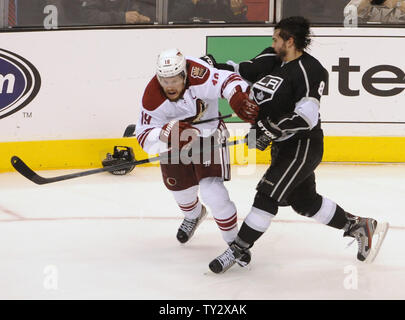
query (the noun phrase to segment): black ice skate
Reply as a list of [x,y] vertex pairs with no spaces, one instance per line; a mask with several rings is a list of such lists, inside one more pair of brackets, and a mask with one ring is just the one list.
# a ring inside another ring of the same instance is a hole
[[209,265],[210,270],[215,273],[223,273],[231,267],[237,262],[241,267],[246,267],[250,262],[251,258],[251,254],[249,249],[244,249],[239,246],[235,243],[232,243],[228,249],[222,254],[212,261]]
[[[385,222],[385,223],[378,222],[371,218],[365,218],[353,216],[348,214],[349,223],[345,227],[344,237],[347,236],[354,237],[358,244],[358,249],[357,260],[363,261],[367,263],[371,263],[375,258],[378,253],[386,234],[388,230],[389,224]],[[373,239],[376,235],[378,239]]]
[[179,242],[184,243],[186,243],[193,235],[195,231],[199,225],[204,219],[206,217],[207,213],[206,209],[204,205],[202,205],[202,207],[200,215],[195,219],[189,219],[185,218],[182,223],[178,230],[177,234],[177,238]]

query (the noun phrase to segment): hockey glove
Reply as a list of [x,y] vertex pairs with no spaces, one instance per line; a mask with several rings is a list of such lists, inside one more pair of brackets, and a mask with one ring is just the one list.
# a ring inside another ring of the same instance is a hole
[[233,69],[231,70],[237,73],[239,73],[239,64],[234,62],[235,61],[229,60],[225,63],[228,65]]
[[256,148],[259,150],[263,151],[269,146],[271,142],[282,136],[282,131],[278,126],[271,122],[269,118],[259,121],[253,126],[252,126],[246,138],[247,138],[248,147],[249,149]]
[[194,127],[188,122],[176,120],[172,120],[163,126],[160,134],[159,139],[167,144],[173,150],[181,150],[184,148],[189,149],[193,143],[198,139],[200,131]]
[[223,70],[235,71],[233,67],[233,66],[223,63],[217,63],[215,59],[211,54],[207,54],[206,56],[200,57],[200,59],[205,61],[206,62],[212,67]]
[[259,112],[259,108],[255,102],[249,99],[249,96],[247,92],[242,92],[241,87],[237,86],[235,89],[236,92],[233,94],[229,101],[230,106],[235,112],[243,121],[248,122],[253,124]]
[[215,59],[211,54],[207,54],[207,55],[200,57],[200,59],[205,61],[206,62],[212,67],[216,68],[217,64],[216,60]]

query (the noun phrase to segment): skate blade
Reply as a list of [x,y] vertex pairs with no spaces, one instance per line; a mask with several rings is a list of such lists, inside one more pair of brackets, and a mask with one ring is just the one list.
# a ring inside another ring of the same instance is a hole
[[230,269],[237,265],[238,266],[243,270],[247,271],[251,271],[252,269],[251,264],[249,264],[243,267],[235,263],[235,264],[219,273],[215,273],[211,270],[210,269],[202,274],[207,275],[222,275],[228,271]]
[[191,235],[190,233],[189,239],[185,242],[183,243],[179,242],[180,246],[184,246],[189,243],[194,239],[194,234],[197,229],[202,222],[206,219],[207,215],[207,213],[208,213],[206,209],[205,210],[205,211],[201,217],[201,218],[197,223],[194,231]]
[[197,226],[197,227],[207,218],[208,212],[205,208],[205,211],[202,216],[200,220],[198,221]]
[[[371,248],[370,253],[364,262],[367,263],[372,263],[376,257],[380,249],[389,228],[389,223],[386,222],[382,223],[377,222],[377,227],[374,233],[373,238],[377,236],[378,238],[376,245]],[[375,240],[373,239],[373,243]]]
[[242,268],[243,270],[247,270],[248,271],[252,270],[252,266],[249,262],[248,264],[241,266],[243,265],[238,264],[238,266]]
[[250,262],[246,263],[247,262],[237,261],[236,262],[236,263],[239,267],[244,268],[248,268],[246,267],[250,266]]

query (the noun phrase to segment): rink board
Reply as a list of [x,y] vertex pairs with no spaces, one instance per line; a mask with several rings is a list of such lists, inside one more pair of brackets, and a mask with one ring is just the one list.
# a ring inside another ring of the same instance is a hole
[[[120,138],[122,139],[105,139],[97,140],[93,139],[83,140],[45,141],[23,142],[0,143],[1,156],[0,161],[0,172],[14,170],[10,163],[10,159],[14,154],[21,158],[35,170],[48,169],[95,168],[101,167],[101,162],[106,156],[107,152],[112,153],[114,145],[133,146],[136,159],[141,160],[153,156],[144,152],[135,139]],[[405,137],[325,137],[325,148],[323,162],[364,162],[397,163],[405,161]],[[258,164],[265,164],[271,161],[269,149],[262,151],[257,151],[248,150],[245,144],[231,147],[231,163],[240,165],[257,163]],[[159,165],[158,161],[146,165]],[[239,140],[244,137],[235,137]]]
[[[3,45],[0,60],[10,52],[11,58],[2,63],[0,101],[0,171],[11,170],[10,157],[17,154],[36,169],[77,168],[99,167],[107,152],[111,152],[114,145],[122,144],[134,146],[137,159],[147,158],[134,139],[121,139],[124,129],[130,124],[137,123],[144,88],[153,76],[157,55],[161,50],[177,46],[187,55],[198,57],[206,53],[214,53],[220,63],[228,59],[239,61],[253,57],[263,47],[270,45],[272,26],[260,27],[218,28],[144,28],[104,30],[70,30],[46,32],[16,32],[0,33]],[[388,162],[405,162],[405,79],[403,54],[401,50],[385,50],[402,46],[405,36],[405,28],[313,28],[313,42],[310,52],[322,62],[329,74],[329,82],[322,98],[320,111],[325,138],[325,161]],[[249,157],[258,163],[266,163],[270,160],[268,152],[255,152]],[[241,123],[229,123],[234,129],[247,131],[248,125]],[[12,87],[6,77],[15,71],[16,87]],[[244,163],[247,159],[235,152],[233,163]],[[244,132],[233,131],[230,136],[243,136]],[[227,113],[229,108],[221,111]],[[374,52],[367,55],[363,52]]]

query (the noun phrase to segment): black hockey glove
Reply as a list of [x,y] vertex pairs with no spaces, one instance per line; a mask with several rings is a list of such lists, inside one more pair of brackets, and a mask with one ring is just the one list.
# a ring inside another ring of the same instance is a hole
[[282,130],[278,126],[271,122],[270,118],[266,118],[266,119],[258,121],[254,126],[252,126],[247,136],[246,136],[249,149],[256,148],[263,151],[269,146],[271,142],[278,138],[282,136]]
[[216,68],[217,64],[216,60],[215,59],[211,54],[207,54],[207,55],[200,57],[200,59],[205,61],[206,62],[212,67]]
[[234,72],[234,67],[225,63],[217,63],[215,59],[211,54],[208,54],[199,58],[202,60],[203,60],[208,63],[211,67],[213,67],[217,69],[226,70]]

